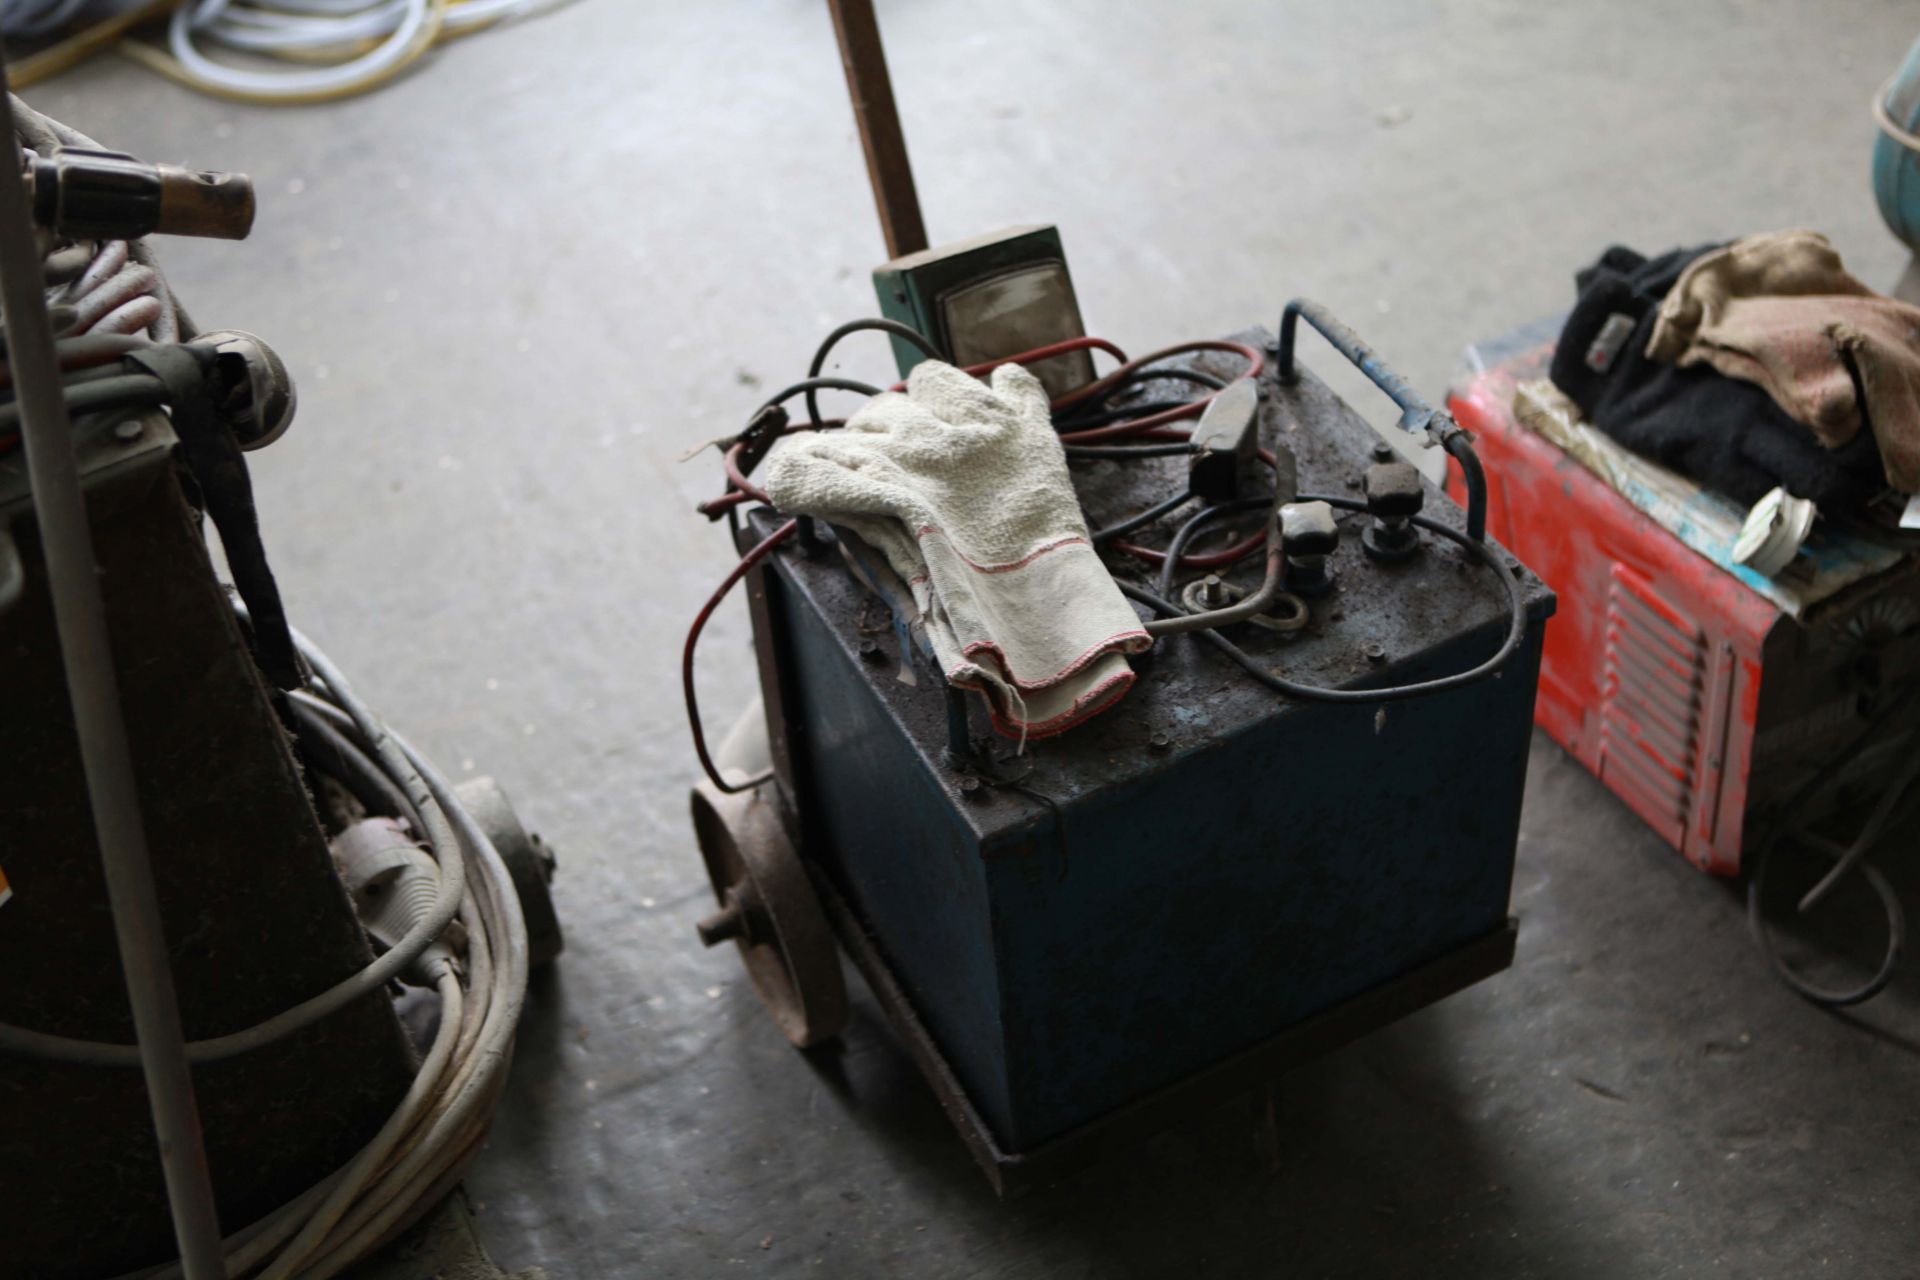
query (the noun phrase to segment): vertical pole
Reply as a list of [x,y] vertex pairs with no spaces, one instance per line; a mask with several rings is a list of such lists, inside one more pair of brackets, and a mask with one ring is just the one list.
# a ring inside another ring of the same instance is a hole
[[[137,791],[80,475],[45,304],[40,251],[16,143],[10,125],[0,171],[0,312],[20,415],[20,429],[85,776],[183,1270],[187,1280],[226,1280],[224,1254]],[[0,99],[7,90],[0,58]]]
[[927,248],[927,240],[872,0],[828,0],[889,257],[895,258]]

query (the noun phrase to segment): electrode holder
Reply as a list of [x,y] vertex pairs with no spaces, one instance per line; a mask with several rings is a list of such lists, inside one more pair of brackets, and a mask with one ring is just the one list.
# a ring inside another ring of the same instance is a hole
[[249,234],[256,210],[252,181],[242,174],[190,170],[176,165],[147,163],[125,153],[62,146],[47,156],[33,157],[30,172],[35,222],[57,234],[74,239],[135,239],[154,233],[234,240],[243,239]]

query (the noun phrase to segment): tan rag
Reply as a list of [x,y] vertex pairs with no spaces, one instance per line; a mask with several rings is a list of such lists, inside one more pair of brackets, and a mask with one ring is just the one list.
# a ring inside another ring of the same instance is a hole
[[1880,295],[1846,271],[1827,237],[1812,231],[1787,231],[1750,236],[1694,260],[1680,276],[1662,304],[1646,352],[1651,359],[1686,366],[1705,363],[1726,375],[1763,386],[1786,413],[1806,426],[1830,449],[1845,444],[1866,424],[1873,430],[1888,482],[1905,493],[1920,491],[1920,309]]

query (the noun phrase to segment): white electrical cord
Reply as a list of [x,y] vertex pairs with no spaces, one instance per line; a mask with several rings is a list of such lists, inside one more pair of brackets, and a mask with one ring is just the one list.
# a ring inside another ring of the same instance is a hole
[[[528,966],[525,924],[509,871],[487,837],[437,769],[356,699],[343,676],[309,640],[295,632],[300,652],[318,677],[314,690],[291,695],[303,732],[321,740],[316,757],[337,759],[350,789],[384,794],[417,832],[428,834],[427,847],[443,878],[463,884],[457,911],[466,933],[465,983],[453,965],[439,961],[435,981],[442,998],[439,1030],[403,1100],[373,1139],[341,1169],[267,1217],[226,1237],[228,1275],[256,1275],[259,1280],[326,1280],[371,1253],[444,1195],[460,1177],[487,1131],[511,1058],[513,1037],[524,1000]],[[176,1264],[123,1276],[118,1280],[179,1280]]]
[[[261,103],[307,103],[327,101],[364,92],[393,79],[437,43],[500,21],[543,12],[566,0],[187,0],[171,14],[166,51],[131,40],[119,47],[127,56],[186,85],[220,96]],[[291,62],[325,64],[294,69],[247,68],[212,58],[203,44]]]

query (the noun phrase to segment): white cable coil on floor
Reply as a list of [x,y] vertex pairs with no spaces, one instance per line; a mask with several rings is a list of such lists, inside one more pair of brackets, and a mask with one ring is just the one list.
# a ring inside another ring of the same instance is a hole
[[[127,55],[189,86],[243,100],[290,103],[323,101],[362,92],[392,79],[437,42],[495,23],[551,8],[561,0],[188,0],[172,13],[165,52],[134,41],[121,47]],[[209,56],[203,44],[294,62],[325,64],[291,69],[241,67]]]

